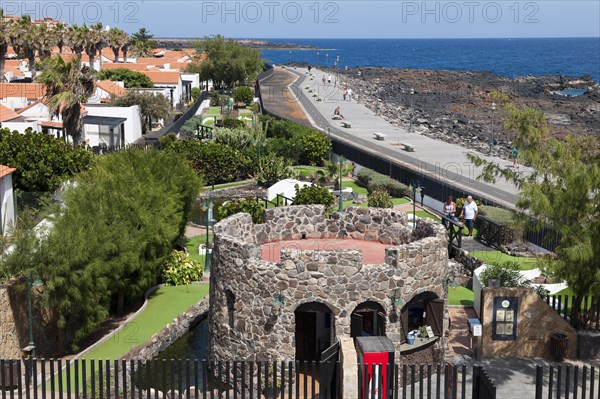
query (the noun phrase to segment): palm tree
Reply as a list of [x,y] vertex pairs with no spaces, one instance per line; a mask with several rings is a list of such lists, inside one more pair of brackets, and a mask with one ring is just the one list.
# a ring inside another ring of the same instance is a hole
[[37,34],[38,38],[38,55],[41,61],[51,57],[52,50],[53,50],[57,43],[58,39],[56,32],[45,24],[41,24],[38,28]]
[[129,41],[129,37],[127,33],[120,29],[116,28],[113,28],[108,31],[107,40],[108,44],[111,48],[114,54],[114,63],[118,62],[119,51],[126,45],[127,45]]
[[2,8],[0,8],[0,82],[4,81],[5,56],[8,50],[11,41],[9,33],[10,30],[9,25],[10,22],[4,20],[4,13]]
[[85,51],[89,58],[90,68],[94,69],[94,61],[96,56],[101,50],[104,46],[106,42],[106,34],[102,27],[102,23],[97,23],[89,28],[85,36],[84,47]]
[[85,24],[80,27],[75,24],[75,25],[70,26],[66,32],[67,42],[73,53],[75,53],[80,62],[85,46],[86,39],[86,35],[88,30]]
[[94,93],[95,87],[95,83],[92,70],[86,66],[81,67],[79,59],[75,59],[69,62],[64,61],[60,55],[46,60],[43,72],[37,77],[36,81],[46,85],[46,92],[45,99],[51,113],[55,115],[61,114],[63,123],[66,133],[72,136],[74,149],[80,143],[82,126],[81,117],[81,104],[86,102],[89,97]]
[[32,77],[35,77],[35,58],[36,52],[39,46],[40,38],[40,32],[41,28],[32,23],[30,15],[24,15],[15,23],[11,24],[8,32],[11,38],[11,43],[16,53],[21,54],[27,58],[29,67],[29,71],[31,71]]
[[57,46],[59,50],[59,54],[62,54],[64,45],[65,46],[66,39],[65,38],[67,31],[66,25],[62,23],[58,22],[52,29],[52,31],[56,39],[56,46]]

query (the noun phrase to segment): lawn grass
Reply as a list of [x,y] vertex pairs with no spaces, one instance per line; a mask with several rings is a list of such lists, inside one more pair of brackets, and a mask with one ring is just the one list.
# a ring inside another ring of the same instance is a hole
[[[248,185],[251,184],[256,184],[256,180],[243,180],[245,181],[241,181],[228,183],[217,185],[214,186],[215,189],[222,189],[235,187]],[[207,185],[200,189],[202,190],[199,191],[211,191],[213,188],[213,186]]]
[[521,270],[529,270],[538,267],[538,259],[534,258],[516,257],[511,256],[499,251],[473,251],[471,255],[489,264],[501,265],[509,261],[516,262],[518,263]]
[[[185,246],[188,251],[189,256],[191,259],[201,263],[203,266],[205,262],[205,256],[199,254],[199,249],[200,245],[206,243],[206,235],[199,236],[187,239]],[[213,240],[213,234],[209,232],[209,245]]]
[[[197,303],[209,293],[209,284],[193,284],[195,285],[161,287],[149,296],[149,301],[147,306],[141,314],[125,325],[123,329],[111,338],[90,351],[83,356],[87,363],[86,366],[89,374],[91,359],[117,359],[124,355],[134,347],[139,345],[148,340],[176,318],[180,314],[184,312],[192,305]],[[67,373],[74,377],[74,369],[72,365]],[[66,386],[66,378],[67,372],[63,372],[63,386]],[[75,385],[75,379],[71,378],[71,390]],[[58,378],[54,381],[58,386]],[[81,366],[79,379],[81,379]],[[48,388],[51,382],[47,382]]]
[[[435,220],[433,221],[441,222],[441,219],[438,217],[426,211],[421,210],[417,210],[419,211],[416,211],[416,216],[422,218],[429,218]],[[411,212],[410,212],[411,214],[413,213]]]
[[218,106],[212,106],[205,112],[208,114],[212,114],[219,115],[220,113],[220,107]]
[[311,175],[315,172],[319,170],[325,170],[325,168],[316,166],[304,165],[300,165],[298,166],[294,166],[293,169],[298,175],[302,176],[307,177]]
[[408,199],[404,198],[392,198],[392,203],[395,205],[400,205],[405,204],[411,202]]
[[360,195],[367,195],[368,193],[367,189],[365,187],[358,185],[356,182],[348,181],[349,182],[343,181],[343,187],[346,188],[350,187],[353,191]]
[[452,305],[473,306],[474,300],[474,295],[473,291],[461,286],[456,287],[448,287],[448,304]]

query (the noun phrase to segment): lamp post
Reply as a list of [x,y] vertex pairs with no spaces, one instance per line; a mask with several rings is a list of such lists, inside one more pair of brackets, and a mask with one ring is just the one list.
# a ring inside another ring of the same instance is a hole
[[422,187],[417,183],[411,183],[409,187],[413,192],[413,230],[417,229],[416,228],[416,192],[421,193],[423,187]]
[[332,149],[331,134],[331,130],[329,126],[327,129],[328,133],[329,151],[329,162],[333,161],[332,160]]
[[493,144],[494,140],[494,112],[496,108],[496,103],[494,102],[492,102],[491,107],[491,121],[492,121],[490,138],[489,149],[489,155],[493,154],[492,153]]
[[30,273],[27,277],[27,290],[28,312],[29,339],[28,347],[27,345],[26,351],[31,352],[32,358],[35,358],[35,346],[33,336],[32,308],[31,291],[33,287],[42,286],[43,282],[39,279],[34,279]]
[[289,64],[288,64],[291,68],[291,50],[289,50]]
[[343,159],[340,155],[339,160],[339,206],[338,211],[342,212],[343,208],[342,187],[342,171],[343,163]]
[[206,222],[205,226],[206,230],[205,255],[205,272],[207,271],[210,265],[209,242],[209,225],[212,220],[213,205],[212,199],[208,198],[210,199],[206,200],[202,208],[206,214]]
[[414,94],[414,90],[412,87],[409,91],[409,110],[410,108],[409,115],[409,132],[412,132],[413,116],[413,109],[412,104],[413,98],[412,98]]

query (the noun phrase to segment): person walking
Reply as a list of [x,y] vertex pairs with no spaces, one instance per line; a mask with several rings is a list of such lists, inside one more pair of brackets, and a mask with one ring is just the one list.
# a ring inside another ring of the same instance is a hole
[[468,229],[468,237],[472,237],[472,233],[478,213],[478,209],[477,205],[470,194],[467,198],[467,200],[463,206],[460,216],[460,219],[464,221]]
[[519,165],[518,160],[519,151],[518,147],[513,147],[511,151],[511,156],[513,159],[513,166],[515,169],[519,169]]
[[343,100],[346,101],[346,98],[348,93],[348,89],[346,87],[343,91]]
[[348,88],[347,91],[347,95],[348,101],[352,101],[352,97],[353,93],[351,88]]
[[[443,215],[447,218],[453,220],[455,219],[456,205],[454,201],[453,200],[453,196],[449,194],[447,201],[444,203],[443,208]],[[449,224],[447,220],[443,219],[443,224],[447,229]]]
[[332,76],[329,74],[327,78],[327,82],[330,83],[331,83],[332,79]]

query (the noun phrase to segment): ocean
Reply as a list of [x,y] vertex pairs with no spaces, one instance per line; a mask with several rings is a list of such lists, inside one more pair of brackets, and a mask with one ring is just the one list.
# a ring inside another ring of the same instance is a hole
[[263,50],[261,55],[271,63],[278,64],[286,64],[290,62],[301,62],[316,66],[321,65],[333,66],[337,58],[339,68],[363,66],[444,70],[479,71],[488,71],[507,77],[555,75],[574,76],[591,75],[596,82],[600,82],[600,38],[513,38],[511,39],[264,39],[271,42],[285,42],[315,46],[316,50]]

